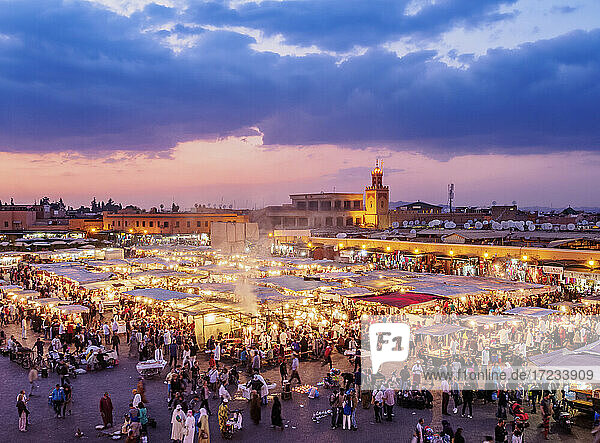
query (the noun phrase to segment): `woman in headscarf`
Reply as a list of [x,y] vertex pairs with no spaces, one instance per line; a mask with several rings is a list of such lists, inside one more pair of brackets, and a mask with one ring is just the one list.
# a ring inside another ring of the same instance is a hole
[[261,409],[260,398],[256,390],[253,390],[251,394],[250,407],[250,414],[251,418],[256,425],[260,424],[261,416]]
[[199,420],[199,438],[198,443],[210,443],[210,432],[209,425],[208,416],[207,412],[205,408],[201,408],[199,412],[200,413]]
[[184,436],[183,432],[185,425],[186,418],[184,413],[181,407],[181,405],[177,405],[174,411],[173,411],[171,423],[172,425],[171,440],[177,442],[181,442]]
[[283,430],[283,425],[281,413],[281,404],[278,396],[276,395],[275,394],[271,414],[271,418],[272,426],[273,428],[278,427],[282,430]]
[[187,411],[187,415],[184,426],[184,433],[183,431],[184,436],[183,443],[194,443],[195,439],[195,432],[196,428],[195,421],[192,410],[191,409]]

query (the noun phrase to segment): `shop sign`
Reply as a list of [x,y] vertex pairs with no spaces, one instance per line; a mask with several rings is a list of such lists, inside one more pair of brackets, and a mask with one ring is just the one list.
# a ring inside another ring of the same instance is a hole
[[560,275],[563,273],[563,269],[562,267],[550,266],[542,266],[542,271],[546,274],[553,274]]

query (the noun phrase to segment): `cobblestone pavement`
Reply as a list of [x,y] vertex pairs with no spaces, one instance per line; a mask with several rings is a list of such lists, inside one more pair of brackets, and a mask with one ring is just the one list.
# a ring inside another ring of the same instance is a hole
[[[131,391],[137,382],[136,361],[123,357],[116,368],[80,375],[73,383],[73,414],[63,419],[56,419],[48,402],[48,394],[59,379],[56,373],[38,381],[39,387],[29,401],[30,423],[28,433],[18,432],[16,404],[16,396],[20,389],[28,389],[27,371],[5,357],[0,357],[0,416],[6,428],[0,437],[0,442],[46,442],[111,441],[108,437],[99,436],[94,427],[101,422],[99,410],[99,399],[105,391],[109,392],[113,401],[115,422],[120,424],[131,399]],[[440,429],[441,416],[438,397],[435,402],[436,406],[433,410],[419,411],[395,407],[393,422],[374,423],[373,409],[357,409],[358,431],[331,430],[329,417],[317,424],[311,420],[313,412],[328,409],[329,390],[321,389],[321,398],[312,400],[302,394],[294,393],[292,401],[282,401],[284,422],[288,425],[284,431],[270,429],[270,405],[263,407],[262,420],[258,426],[250,421],[247,404],[242,401],[234,401],[232,407],[245,409],[243,431],[233,437],[233,441],[258,441],[266,439],[272,442],[307,441],[319,441],[336,442],[389,441],[410,442],[414,427],[419,417],[423,417],[426,423]],[[151,379],[146,382],[149,415],[157,420],[157,428],[150,429],[149,442],[170,442],[170,414],[166,402],[166,386],[162,379]],[[454,429],[464,427],[467,442],[482,442],[485,435],[492,435],[495,424],[495,405],[474,404],[474,419],[469,419],[454,415],[448,418]],[[579,442],[591,442],[591,423],[581,417],[571,436],[556,432],[551,435],[552,441]],[[318,362],[302,362],[299,368],[303,383],[315,383],[320,381],[325,371]],[[540,415],[532,415],[531,425],[525,432],[525,442],[543,441],[539,431]],[[210,416],[211,441],[221,441],[216,415]],[[265,378],[278,383],[275,393],[280,392],[278,368],[265,372]],[[349,363],[337,353],[334,357],[334,366],[344,369]],[[211,400],[210,407],[214,413],[217,409],[217,400]],[[78,428],[85,434],[83,439],[76,438],[75,433]],[[35,339],[30,337],[25,343],[32,344]],[[208,367],[204,360],[202,368]],[[126,350],[123,345],[121,355]]]

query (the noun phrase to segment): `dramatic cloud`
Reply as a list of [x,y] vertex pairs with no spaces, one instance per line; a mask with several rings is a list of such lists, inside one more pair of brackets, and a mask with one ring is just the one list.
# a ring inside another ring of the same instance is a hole
[[[600,117],[597,105],[600,100],[600,30],[577,32],[508,49],[493,49],[479,59],[456,53],[460,68],[442,62],[437,51],[414,51],[402,57],[383,49],[380,44],[400,37],[431,38],[456,26],[476,26],[507,18],[500,5],[511,5],[511,1],[463,0],[411,3],[400,1],[275,2],[245,3],[233,9],[221,3],[205,2],[185,10],[152,5],[127,17],[86,2],[35,2],[27,0],[3,2],[0,17],[0,151],[49,152],[71,150],[88,154],[119,150],[160,152],[172,149],[178,142],[254,132],[257,126],[269,145],[342,144],[349,147],[384,146],[399,150],[407,149],[446,158],[459,153],[506,152],[513,153],[582,150],[600,150]],[[235,27],[257,28],[267,35],[282,35],[286,43],[341,52],[358,45],[370,49],[343,59],[324,53],[295,57],[251,49],[256,40]]]
[[284,1],[265,1],[244,3],[236,8],[231,8],[222,2],[200,2],[189,8],[188,13],[196,22],[225,26],[242,26],[261,30],[268,35],[283,35],[287,43],[303,46],[315,45],[324,49],[336,51],[347,51],[356,46],[370,46],[407,36],[423,38],[433,37],[456,26],[472,27],[510,18],[514,13],[499,13],[499,7],[514,4],[517,0],[448,0],[437,2],[426,0],[420,1],[406,0],[288,0]]

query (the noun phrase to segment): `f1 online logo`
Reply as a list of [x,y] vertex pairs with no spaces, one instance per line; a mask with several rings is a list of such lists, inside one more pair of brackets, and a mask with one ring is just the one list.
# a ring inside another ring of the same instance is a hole
[[408,359],[410,338],[410,329],[408,324],[402,323],[375,323],[370,325],[369,330],[369,338],[372,369],[372,373],[377,373],[381,365],[386,362],[400,362]]

